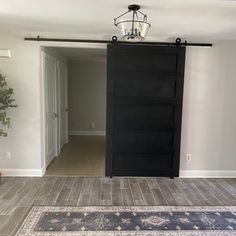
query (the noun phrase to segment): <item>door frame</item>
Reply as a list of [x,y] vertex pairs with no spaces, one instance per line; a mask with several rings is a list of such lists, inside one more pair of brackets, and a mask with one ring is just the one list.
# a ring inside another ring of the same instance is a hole
[[[44,58],[43,56],[47,53],[44,51],[44,47],[56,47],[58,48],[63,47],[74,48],[103,49],[107,49],[107,45],[106,44],[92,43],[76,43],[54,42],[45,42],[41,41],[39,45],[39,50],[40,64],[39,62],[40,72],[39,92],[40,102],[40,130],[41,136],[40,134],[41,145],[40,149],[41,153],[41,164],[42,176],[45,175],[46,169],[47,168],[46,163],[46,139],[45,141],[46,136],[45,127],[46,129],[45,110],[45,90],[46,92],[45,85],[44,70],[43,66],[44,62],[43,63]],[[67,118],[66,116],[67,121],[66,134],[66,141],[69,142],[68,121],[68,111],[67,114]],[[68,106],[68,75],[67,78],[67,102],[67,108]],[[68,69],[67,71],[67,76],[68,74]]]
[[[57,98],[58,108],[58,127],[57,125],[58,131],[58,136],[57,134],[58,142],[58,155],[59,155],[61,150],[65,144],[69,142],[68,131],[68,72],[67,63],[60,61],[62,60],[57,60],[57,90],[58,94]],[[64,66],[65,68],[65,84],[64,91],[65,89],[65,94],[66,112],[66,120],[65,133],[66,139],[65,143],[62,144],[61,141],[61,109],[62,111],[61,104],[61,94],[62,86],[61,81],[60,66]]]

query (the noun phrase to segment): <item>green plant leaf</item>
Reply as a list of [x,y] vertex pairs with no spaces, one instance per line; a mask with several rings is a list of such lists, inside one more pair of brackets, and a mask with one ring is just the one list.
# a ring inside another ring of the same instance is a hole
[[11,97],[14,93],[14,91],[12,88],[8,87],[8,85],[6,81],[6,76],[0,74],[0,128],[0,136],[5,137],[7,136],[7,128],[8,130],[11,126],[11,122],[10,117],[7,116],[7,110],[10,108],[16,108],[17,106],[15,103],[15,99]]

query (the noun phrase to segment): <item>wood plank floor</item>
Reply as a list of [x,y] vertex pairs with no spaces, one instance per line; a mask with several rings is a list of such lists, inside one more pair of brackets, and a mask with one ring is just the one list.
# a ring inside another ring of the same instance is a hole
[[24,216],[32,205],[174,205],[204,205],[208,206],[213,205],[236,205],[236,179],[183,179],[177,178],[173,180],[166,178],[113,178],[113,179],[102,177],[54,177],[46,176],[41,178],[11,177],[2,178],[0,188],[0,235],[14,235],[15,230],[20,224]]

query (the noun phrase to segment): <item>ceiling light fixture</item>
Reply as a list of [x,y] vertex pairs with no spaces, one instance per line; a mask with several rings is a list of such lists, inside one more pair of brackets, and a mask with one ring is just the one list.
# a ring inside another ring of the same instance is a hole
[[122,38],[129,39],[144,40],[151,25],[147,20],[147,15],[146,15],[140,11],[140,5],[133,4],[128,6],[128,11],[124,13],[116,18],[114,18],[114,23],[116,27],[120,30],[122,37]]

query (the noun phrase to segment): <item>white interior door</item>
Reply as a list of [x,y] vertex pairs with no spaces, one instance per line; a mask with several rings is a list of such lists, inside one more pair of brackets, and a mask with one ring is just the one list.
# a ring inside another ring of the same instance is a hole
[[68,100],[67,95],[68,97],[67,84],[67,65],[61,62],[59,62],[59,72],[60,94],[59,98],[60,102],[60,106],[59,110],[60,116],[60,140],[60,150],[68,141]]
[[45,94],[45,137],[46,159],[46,168],[55,157],[56,155],[56,150],[57,142],[56,144],[57,130],[57,120],[56,87],[57,89],[56,82],[56,75],[57,77],[56,68],[56,60],[52,57],[46,54],[44,56],[44,72]]

